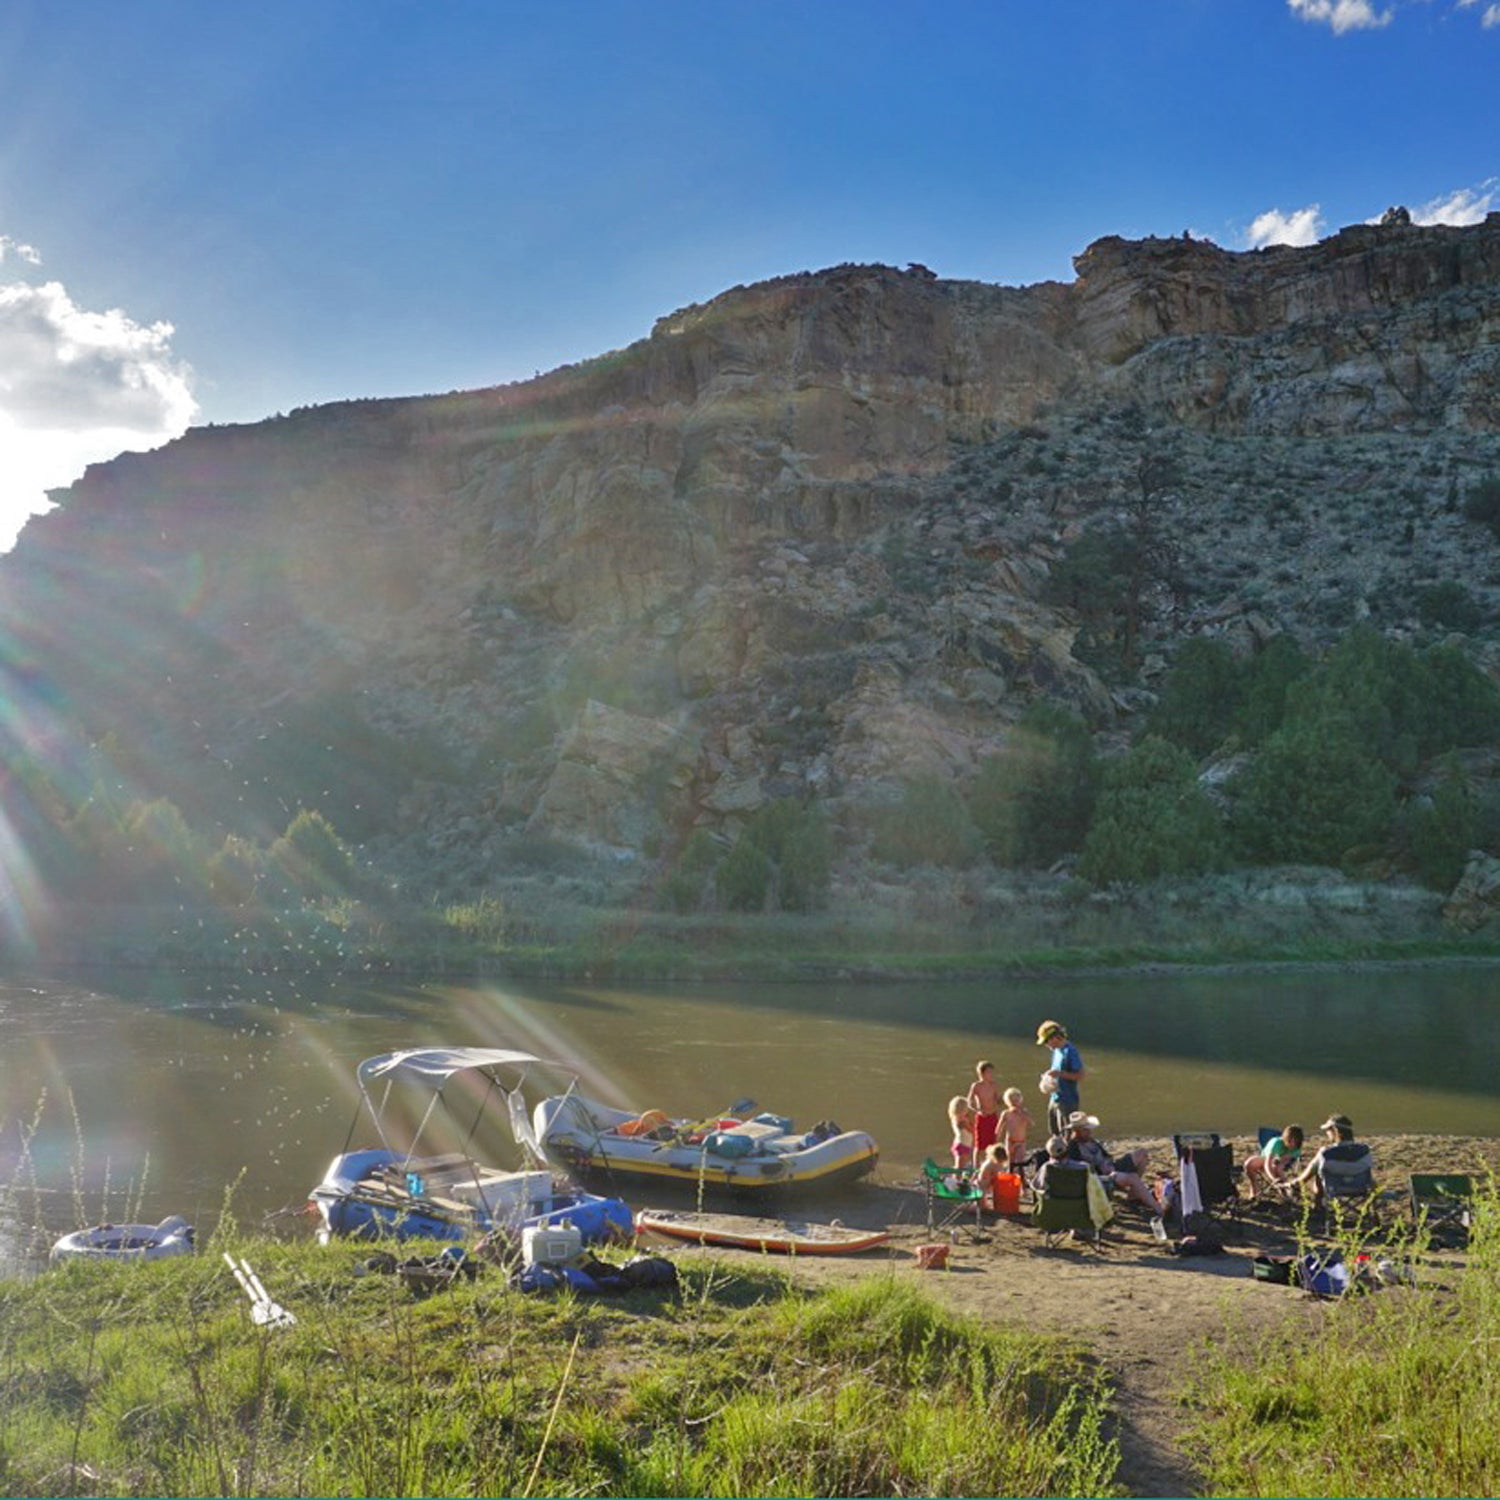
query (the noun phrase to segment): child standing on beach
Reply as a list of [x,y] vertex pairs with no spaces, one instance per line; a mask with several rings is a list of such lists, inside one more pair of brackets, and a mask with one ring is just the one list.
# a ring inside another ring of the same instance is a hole
[[975,1118],[974,1124],[976,1160],[988,1147],[999,1139],[998,1126],[1000,1106],[1000,1092],[994,1080],[994,1066],[990,1061],[982,1060],[976,1064],[976,1080],[969,1088],[967,1099]]
[[974,1161],[974,1112],[964,1096],[955,1096],[950,1100],[949,1115],[952,1132],[952,1158],[956,1170],[967,1172],[972,1166]]
[[1027,1138],[1033,1118],[1025,1107],[1022,1089],[1011,1087],[1004,1091],[1003,1100],[1006,1107],[998,1118],[998,1140],[1003,1144],[1010,1171],[1020,1173],[1027,1156]]

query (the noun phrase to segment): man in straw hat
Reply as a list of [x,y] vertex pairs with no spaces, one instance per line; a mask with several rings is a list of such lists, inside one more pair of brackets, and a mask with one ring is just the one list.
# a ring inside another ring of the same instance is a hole
[[1065,1135],[1068,1116],[1080,1108],[1079,1083],[1085,1072],[1079,1051],[1068,1039],[1067,1031],[1061,1023],[1048,1019],[1037,1027],[1036,1044],[1051,1047],[1051,1058],[1044,1078],[1050,1082],[1049,1107],[1049,1127],[1053,1135]]
[[1144,1148],[1114,1156],[1103,1142],[1094,1135],[1100,1124],[1098,1117],[1075,1110],[1067,1121],[1068,1157],[1096,1171],[1103,1181],[1121,1190],[1133,1201],[1154,1214],[1159,1212],[1158,1206],[1142,1175],[1148,1165],[1149,1154]]

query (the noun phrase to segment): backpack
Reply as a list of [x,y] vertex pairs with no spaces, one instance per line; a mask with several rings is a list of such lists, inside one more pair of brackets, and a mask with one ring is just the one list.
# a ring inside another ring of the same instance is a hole
[[618,1274],[629,1288],[677,1289],[678,1284],[677,1266],[670,1260],[661,1256],[638,1255],[633,1257],[621,1267]]
[[1224,1234],[1219,1225],[1207,1214],[1193,1214],[1188,1216],[1183,1228],[1188,1231],[1172,1249],[1172,1253],[1179,1256],[1200,1256],[1225,1254]]

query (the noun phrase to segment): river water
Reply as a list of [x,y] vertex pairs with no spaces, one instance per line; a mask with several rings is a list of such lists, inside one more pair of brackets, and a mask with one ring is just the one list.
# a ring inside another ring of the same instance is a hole
[[0,1261],[13,1259],[27,1229],[182,1213],[201,1226],[214,1223],[232,1183],[234,1212],[243,1221],[298,1204],[348,1137],[357,1101],[353,1073],[359,1059],[401,1047],[442,1043],[512,1046],[573,1064],[590,1094],[623,1105],[706,1117],[747,1096],[805,1126],[823,1118],[870,1130],[882,1145],[881,1177],[909,1180],[925,1156],[947,1150],[946,1100],[967,1088],[979,1057],[994,1061],[1000,1083],[1020,1085],[1039,1120],[1046,1113],[1035,1080],[1048,1055],[1032,1041],[1039,1019],[1067,1024],[1087,1066],[1083,1098],[1109,1140],[1208,1128],[1237,1134],[1295,1119],[1312,1128],[1332,1110],[1349,1114],[1361,1132],[1411,1131],[1500,1136],[1500,967],[1459,965],[1071,976],[952,984],[701,985],[622,988],[585,984],[409,982],[133,974],[117,981],[0,980]]

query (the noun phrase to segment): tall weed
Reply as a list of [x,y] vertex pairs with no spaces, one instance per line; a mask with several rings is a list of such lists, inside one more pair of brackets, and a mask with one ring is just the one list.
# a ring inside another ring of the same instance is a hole
[[[1426,1256],[1421,1226],[1408,1241],[1381,1244],[1370,1252],[1415,1275],[1414,1285],[1397,1284],[1328,1305],[1311,1330],[1305,1322],[1252,1343],[1226,1342],[1201,1354],[1192,1391],[1199,1413],[1191,1446],[1203,1463],[1210,1494],[1328,1496],[1489,1495],[1500,1493],[1500,1382],[1491,1353],[1500,1337],[1500,1207],[1492,1184],[1478,1199],[1468,1253],[1462,1260]],[[1352,1224],[1339,1236],[1346,1261],[1372,1242],[1362,1226]]]

